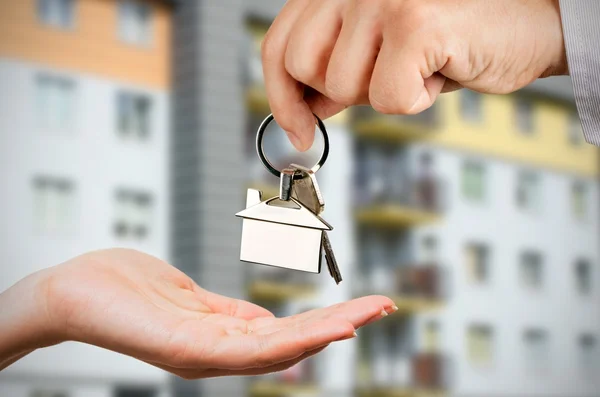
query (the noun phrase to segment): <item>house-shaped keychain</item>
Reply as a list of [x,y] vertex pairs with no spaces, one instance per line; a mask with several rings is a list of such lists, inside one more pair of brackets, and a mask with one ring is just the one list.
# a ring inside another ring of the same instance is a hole
[[322,253],[323,232],[334,229],[321,218],[313,213],[292,197],[289,202],[281,202],[277,196],[261,202],[261,192],[253,189],[248,189],[246,209],[235,215],[243,219],[240,260],[250,262],[315,273],[320,273]]

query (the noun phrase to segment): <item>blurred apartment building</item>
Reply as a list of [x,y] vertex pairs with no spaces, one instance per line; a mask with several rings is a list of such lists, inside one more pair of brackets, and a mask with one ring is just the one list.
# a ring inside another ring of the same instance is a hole
[[[317,175],[326,199],[325,217],[336,229],[330,234],[345,280],[336,288],[326,273],[316,277],[264,268],[251,268],[248,292],[253,299],[289,314],[312,305],[320,306],[371,293],[393,296],[401,312],[359,332],[359,344],[351,342],[331,347],[312,361],[284,373],[258,379],[248,387],[252,395],[421,396],[596,396],[600,387],[596,374],[600,366],[600,320],[598,220],[599,164],[598,149],[584,143],[568,79],[542,80],[511,96],[482,95],[466,90],[442,96],[433,108],[417,116],[381,116],[367,108],[358,108],[327,121],[332,145],[330,160]],[[245,77],[249,129],[246,144],[251,185],[276,195],[278,181],[263,170],[254,153],[253,141],[258,124],[269,111],[265,97],[260,64],[260,43],[269,23],[254,14],[247,22],[249,54]]]
[[[86,251],[117,246],[133,247],[163,257],[167,255],[167,215],[168,127],[171,56],[171,5],[165,1],[138,2],[109,0],[2,0],[0,4],[0,148],[3,165],[0,174],[3,196],[0,252],[3,262],[1,284],[2,291],[32,271],[59,263]],[[39,351],[22,360],[0,374],[0,395],[18,397],[157,397],[167,395],[169,378],[163,372],[134,360],[99,349],[73,343]]]
[[[598,388],[600,320],[598,220],[598,149],[584,144],[568,84],[547,90],[545,83],[511,96],[483,96],[466,90],[443,96],[433,108],[416,117],[380,116],[362,107],[327,121],[331,145],[330,159],[317,175],[326,201],[325,219],[334,226],[331,238],[345,281],[337,287],[327,274],[313,275],[239,263],[240,222],[233,215],[244,207],[246,187],[261,188],[267,197],[276,195],[278,181],[259,165],[253,145],[257,126],[269,112],[263,86],[259,50],[264,32],[285,1],[281,0],[178,0],[52,0],[0,2],[0,80],[12,95],[0,95],[3,160],[11,166],[1,172],[5,192],[3,257],[15,264],[10,279],[0,280],[3,288],[37,268],[54,264],[89,249],[125,244],[169,259],[204,287],[230,296],[250,298],[282,316],[372,293],[392,295],[401,312],[376,325],[359,331],[359,340],[343,342],[286,372],[254,379],[228,378],[190,382],[168,378],[158,370],[103,351],[73,344],[38,352],[0,374],[0,395],[44,397],[281,396],[595,396]],[[281,130],[271,143],[275,149],[292,153]]]

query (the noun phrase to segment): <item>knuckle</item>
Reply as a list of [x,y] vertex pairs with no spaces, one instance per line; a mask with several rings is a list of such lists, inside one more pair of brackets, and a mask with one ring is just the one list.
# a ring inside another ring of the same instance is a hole
[[277,52],[273,37],[271,31],[269,30],[264,37],[261,43],[261,57],[263,62],[267,61],[275,57]]
[[377,86],[370,91],[369,98],[370,103],[374,110],[380,113],[389,115],[400,114],[407,114],[411,111],[412,105],[397,93],[400,92],[394,88],[392,84],[387,84],[383,86]]
[[349,80],[345,80],[338,75],[326,78],[326,96],[337,103],[346,106],[351,106],[357,103],[361,91],[353,84],[348,84]]
[[354,11],[359,13],[359,15],[367,16],[378,15],[380,14],[380,11],[384,9],[390,1],[384,0],[354,0]]
[[402,10],[392,13],[400,17],[407,23],[403,26],[409,30],[418,30],[424,27],[431,26],[432,18],[435,18],[435,8],[426,2],[411,0],[402,4]]
[[319,68],[317,63],[310,54],[304,54],[303,51],[290,48],[290,50],[286,53],[285,62],[286,69],[293,78],[301,83],[308,84],[316,80],[319,74]]

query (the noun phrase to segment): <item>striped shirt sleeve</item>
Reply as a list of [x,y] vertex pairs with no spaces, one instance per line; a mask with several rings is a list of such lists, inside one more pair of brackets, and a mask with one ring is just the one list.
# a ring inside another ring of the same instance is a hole
[[560,0],[560,7],[568,66],[572,81],[576,104],[581,121],[585,138],[588,143],[600,146],[600,0]]

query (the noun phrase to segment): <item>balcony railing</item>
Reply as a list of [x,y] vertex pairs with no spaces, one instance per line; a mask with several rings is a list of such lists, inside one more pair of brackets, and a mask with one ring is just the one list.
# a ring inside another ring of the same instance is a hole
[[354,197],[358,220],[364,223],[369,223],[375,226],[407,226],[434,221],[441,215],[445,206],[444,184],[438,178],[423,178],[401,182],[393,181],[389,178],[371,177],[356,184]]
[[359,136],[366,138],[400,142],[408,140],[421,139],[427,138],[438,129],[439,123],[439,114],[438,107],[434,106],[416,115],[383,115],[376,112],[371,107],[358,107],[353,110],[353,121],[354,129]]
[[358,181],[355,188],[355,203],[357,207],[362,207],[372,205],[398,205],[431,212],[440,212],[443,206],[442,199],[442,190],[443,186],[442,181],[434,177],[428,178],[409,179],[402,182],[398,182],[391,177],[387,178],[381,177],[367,177],[366,180]]
[[357,393],[360,396],[390,397],[403,396],[443,396],[448,386],[449,362],[445,357],[438,353],[419,353],[408,357],[389,357],[386,366],[390,369],[387,374],[375,373],[376,364],[368,362],[362,362],[363,367],[371,368],[371,374],[369,378],[363,379]]
[[445,298],[448,292],[444,284],[444,280],[447,276],[443,273],[447,270],[435,265],[421,265],[419,266],[404,266],[396,269],[396,290],[399,296],[403,296],[434,300],[440,300]]
[[413,356],[411,361],[412,377],[412,387],[419,389],[429,389],[427,390],[443,389],[446,385],[444,373],[444,359],[440,354],[432,353],[426,353]]
[[434,264],[423,264],[415,266],[400,266],[396,268],[384,268],[380,266],[363,266],[364,277],[360,278],[360,284],[355,286],[356,296],[362,296],[368,294],[383,294],[392,298],[401,312],[408,314],[422,311],[438,309],[450,295],[448,269]]
[[353,120],[357,122],[363,121],[384,120],[391,122],[405,124],[418,124],[430,126],[435,126],[438,121],[438,109],[435,105],[415,115],[386,115],[378,113],[371,106],[362,106],[356,107],[353,113]]
[[291,383],[291,382],[286,383],[278,381],[270,381],[262,379],[262,380],[253,382],[249,391],[249,397],[277,397],[300,396],[320,396],[320,390],[316,384]]

